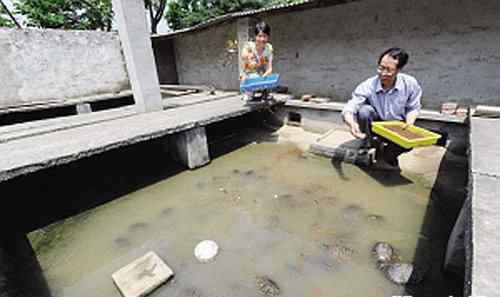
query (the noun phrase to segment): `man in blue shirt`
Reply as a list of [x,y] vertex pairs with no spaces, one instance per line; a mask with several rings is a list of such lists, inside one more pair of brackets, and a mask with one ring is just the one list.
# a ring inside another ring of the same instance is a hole
[[[413,125],[418,115],[421,108],[421,102],[422,90],[417,81],[414,77],[400,72],[408,61],[408,54],[402,48],[390,48],[380,55],[378,62],[377,75],[364,81],[357,86],[352,94],[352,97],[345,106],[342,112],[343,118],[345,122],[350,128],[351,134],[357,138],[364,139],[364,144],[365,148],[373,148],[376,144],[377,138],[372,136],[371,129],[371,123],[375,120],[398,120],[405,121],[407,125]],[[399,168],[398,157],[401,153],[409,151],[390,142],[386,143],[379,142],[377,154],[383,158],[377,157],[377,162],[386,163],[390,166],[395,168]]]

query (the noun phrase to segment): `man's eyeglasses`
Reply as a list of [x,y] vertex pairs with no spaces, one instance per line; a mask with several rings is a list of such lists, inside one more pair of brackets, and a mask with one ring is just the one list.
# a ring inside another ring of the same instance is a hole
[[377,72],[382,73],[394,74],[397,70],[396,68],[390,68],[379,65],[377,68]]

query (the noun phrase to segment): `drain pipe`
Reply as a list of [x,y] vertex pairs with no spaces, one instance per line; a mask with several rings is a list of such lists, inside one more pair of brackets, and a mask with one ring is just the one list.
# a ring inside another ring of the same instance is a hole
[[8,8],[4,3],[3,0],[0,0],[0,3],[3,9],[4,9],[11,19],[16,25],[19,29],[22,29],[21,25],[19,24]]

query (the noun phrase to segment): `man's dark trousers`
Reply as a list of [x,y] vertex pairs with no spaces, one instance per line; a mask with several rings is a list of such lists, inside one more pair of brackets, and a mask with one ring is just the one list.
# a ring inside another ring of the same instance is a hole
[[[379,149],[381,148],[377,147],[380,143],[374,140],[372,130],[372,121],[376,121],[381,119],[375,109],[371,105],[365,104],[359,107],[357,114],[357,121],[360,127],[361,132],[366,133],[365,143],[365,147],[369,148],[374,147]],[[382,141],[388,143],[383,152],[383,157],[389,164],[394,165],[398,165],[398,161],[397,159],[400,154],[410,151],[412,149],[407,149],[403,148],[384,138],[377,136],[377,138],[382,139]]]

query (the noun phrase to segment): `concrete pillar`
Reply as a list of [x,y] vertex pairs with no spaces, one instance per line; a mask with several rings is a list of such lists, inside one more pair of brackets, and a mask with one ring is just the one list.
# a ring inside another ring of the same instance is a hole
[[81,114],[90,113],[92,112],[91,105],[88,103],[80,103],[76,105],[76,108],[77,114]]
[[252,35],[251,28],[252,22],[250,18],[246,17],[247,18],[241,18],[237,20],[237,24],[238,52],[239,69],[239,73],[241,73],[243,67],[241,59],[241,55],[243,47],[247,41],[249,41]]
[[456,222],[454,226],[448,241],[445,257],[444,266],[445,270],[451,271],[456,273],[460,275],[464,275],[465,267],[465,237],[466,213],[467,213],[466,208],[468,204],[467,200],[462,207]]
[[142,0],[112,0],[113,8],[118,25],[119,34],[124,54],[128,73],[136,105],[139,111],[143,112],[156,111],[162,110],[161,97],[158,76],[154,59],[150,34],[146,19],[144,1]]
[[169,140],[169,150],[173,158],[185,165],[189,168],[192,169],[202,166],[210,162],[207,139],[206,134],[205,127],[197,127],[190,130],[179,133],[170,137]]
[[0,297],[34,296],[41,297],[51,297],[50,291],[39,264],[36,256],[27,238],[24,234],[11,234],[3,232],[0,241]]

